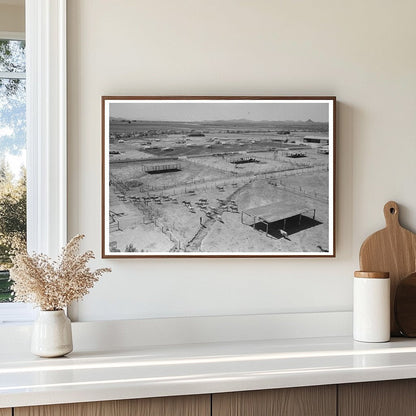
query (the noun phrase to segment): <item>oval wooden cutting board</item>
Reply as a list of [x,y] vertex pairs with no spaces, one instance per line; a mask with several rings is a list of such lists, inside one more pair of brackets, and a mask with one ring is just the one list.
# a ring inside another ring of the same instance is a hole
[[401,335],[394,318],[394,301],[397,287],[400,280],[404,278],[416,270],[416,234],[402,227],[399,221],[399,208],[397,203],[393,201],[388,201],[384,207],[384,214],[386,222],[386,228],[378,231],[368,237],[362,244],[359,257],[361,271],[381,271],[390,273],[391,289],[391,335],[396,336]]

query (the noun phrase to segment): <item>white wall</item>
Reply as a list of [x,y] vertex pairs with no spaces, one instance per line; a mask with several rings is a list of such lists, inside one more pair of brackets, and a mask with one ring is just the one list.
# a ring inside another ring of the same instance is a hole
[[100,95],[336,95],[338,99],[337,190],[337,257],[333,259],[136,259],[96,261],[100,264],[113,267],[113,273],[104,277],[72,314],[80,320],[92,320],[153,317],[351,310],[351,278],[358,265],[358,253],[361,242],[370,233],[384,226],[382,207],[390,198],[402,204],[402,223],[416,230],[416,127],[416,26],[414,22],[416,3],[412,0],[393,2],[386,0],[316,0],[280,1],[258,0],[164,0],[141,1],[131,0],[69,0],[68,5],[68,26],[69,226],[69,236],[81,232],[87,235],[83,248],[92,248],[100,257]]

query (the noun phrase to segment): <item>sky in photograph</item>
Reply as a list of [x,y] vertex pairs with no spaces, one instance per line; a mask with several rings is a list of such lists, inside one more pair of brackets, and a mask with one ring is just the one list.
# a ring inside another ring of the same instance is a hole
[[212,103],[190,102],[161,102],[139,103],[131,101],[122,103],[110,103],[110,116],[131,119],[154,121],[201,121],[224,120],[245,119],[253,121],[283,121],[287,120],[296,121],[300,120],[302,121],[311,120],[315,122],[328,122],[329,108],[329,103],[269,102],[251,102],[239,103],[231,102]]

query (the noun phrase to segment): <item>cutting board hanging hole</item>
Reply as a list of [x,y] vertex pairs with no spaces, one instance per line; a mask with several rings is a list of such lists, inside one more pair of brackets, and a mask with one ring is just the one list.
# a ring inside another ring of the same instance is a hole
[[397,203],[393,201],[390,201],[385,204],[384,209],[384,214],[386,222],[386,227],[393,226],[398,226],[400,225],[399,220],[399,208]]

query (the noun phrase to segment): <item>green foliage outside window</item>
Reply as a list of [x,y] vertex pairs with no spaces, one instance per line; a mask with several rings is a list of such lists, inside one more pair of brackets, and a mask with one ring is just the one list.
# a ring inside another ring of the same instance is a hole
[[[11,266],[11,257],[16,246],[26,243],[26,172],[24,166],[24,155],[26,144],[26,81],[24,77],[25,67],[25,42],[13,40],[0,40],[0,72],[4,73],[0,80],[0,302],[8,302],[12,300],[8,270]],[[20,73],[22,77],[16,76]]]

